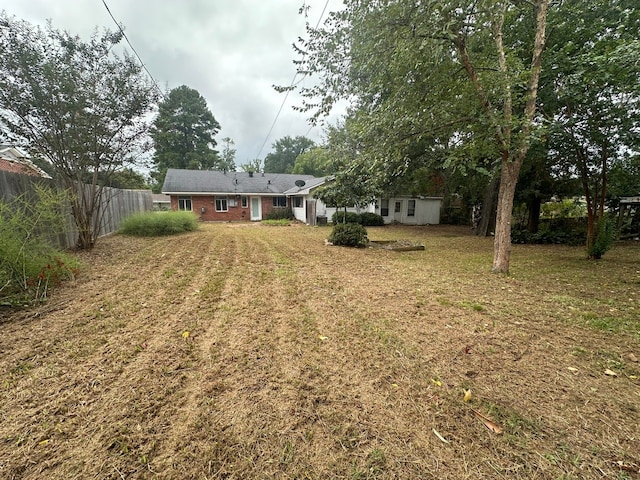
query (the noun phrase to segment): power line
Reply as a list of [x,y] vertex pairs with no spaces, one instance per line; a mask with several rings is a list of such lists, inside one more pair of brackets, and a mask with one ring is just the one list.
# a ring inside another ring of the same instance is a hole
[[[262,145],[261,146],[259,151],[255,158],[259,158],[259,157],[265,146],[273,130],[282,111],[287,99],[289,94],[293,87],[301,82],[306,78],[307,74],[306,72],[299,81],[295,83],[296,78],[298,74],[297,70],[294,74],[289,86],[286,91],[285,96],[277,113],[268,132]],[[315,28],[318,28],[328,6],[329,0],[326,0],[325,4],[316,24]],[[313,125],[307,133],[307,136],[313,127]]]
[[141,65],[162,97],[164,97],[164,92],[160,88],[152,75],[131,43],[128,38],[120,24],[117,21],[111,12],[106,2],[106,0],[102,0],[102,2],[107,11],[126,41],[129,46],[139,61]]

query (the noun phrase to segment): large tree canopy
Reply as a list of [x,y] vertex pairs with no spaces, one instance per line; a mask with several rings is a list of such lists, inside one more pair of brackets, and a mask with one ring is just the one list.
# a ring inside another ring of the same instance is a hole
[[134,164],[148,146],[148,126],[145,118],[157,100],[153,87],[136,61],[127,55],[120,57],[113,52],[123,33],[106,31],[94,34],[86,41],[69,33],[56,30],[50,25],[42,29],[1,13],[0,21],[0,121],[6,140],[22,145],[37,156],[42,156],[51,163],[71,194],[72,211],[78,231],[78,247],[92,248],[98,235],[104,206],[109,200],[108,191],[103,188],[115,172]]
[[155,170],[151,175],[161,187],[168,168],[193,169],[197,170],[210,169],[221,169],[218,153],[215,149],[217,143],[214,138],[221,127],[207,106],[206,101],[198,91],[184,85],[171,90],[159,105],[159,111],[151,132],[155,148],[153,159]]
[[549,50],[545,58],[545,69],[542,77],[541,94],[542,106],[549,128],[548,140],[550,153],[559,172],[579,178],[586,198],[588,215],[587,249],[590,253],[596,237],[596,225],[604,216],[610,172],[617,165],[629,164],[629,157],[640,150],[640,42],[637,35],[640,30],[640,7],[635,0],[567,0],[550,18],[552,25]]
[[[444,158],[445,165],[454,163],[463,168],[486,168],[486,159],[492,159],[490,167],[497,166],[501,169],[498,217],[496,232],[493,271],[508,272],[510,253],[510,222],[515,187],[519,171],[534,133],[538,82],[544,45],[548,0],[517,2],[489,0],[436,0],[431,2],[346,0],[344,10],[332,13],[321,29],[309,29],[309,39],[297,46],[300,53],[299,72],[318,76],[318,84],[300,88],[306,100],[302,108],[316,119],[326,114],[338,100],[350,100],[355,107],[350,116],[355,123],[363,148],[359,150],[359,160],[369,167],[373,181],[386,181],[391,177],[403,175],[417,157]],[[529,25],[525,35],[514,38],[512,34],[518,25]]]
[[264,160],[264,171],[267,173],[291,173],[298,156],[314,147],[315,143],[311,140],[303,136],[297,136],[294,138],[286,136],[276,141],[273,145],[274,151],[268,154]]

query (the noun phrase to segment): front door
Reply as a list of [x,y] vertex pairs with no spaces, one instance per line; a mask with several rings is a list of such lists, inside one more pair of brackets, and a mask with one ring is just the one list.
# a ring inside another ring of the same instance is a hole
[[260,197],[251,197],[251,205],[250,212],[251,220],[254,221],[258,221],[262,220],[261,209],[261,204]]

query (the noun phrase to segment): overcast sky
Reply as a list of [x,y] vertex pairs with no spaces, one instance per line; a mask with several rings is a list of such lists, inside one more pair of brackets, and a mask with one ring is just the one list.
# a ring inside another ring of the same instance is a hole
[[[216,139],[220,147],[222,137],[232,137],[237,149],[236,164],[239,165],[257,157],[264,159],[274,141],[285,136],[305,135],[317,142],[321,140],[323,133],[319,126],[311,130],[304,114],[293,111],[292,106],[301,104],[296,94],[290,93],[276,124],[263,149],[259,153],[285,96],[273,90],[272,85],[290,85],[296,69],[292,62],[295,56],[291,46],[299,36],[305,36],[305,21],[315,27],[327,3],[323,21],[330,11],[341,8],[342,0],[290,0],[105,0],[111,13],[124,28],[126,35],[162,90],[186,85],[197,90],[206,100],[209,107],[222,127]],[[34,24],[45,24],[49,18],[54,27],[87,37],[96,28],[117,28],[101,0],[5,0],[0,5],[7,13]],[[309,7],[307,19],[298,13],[304,1]]]

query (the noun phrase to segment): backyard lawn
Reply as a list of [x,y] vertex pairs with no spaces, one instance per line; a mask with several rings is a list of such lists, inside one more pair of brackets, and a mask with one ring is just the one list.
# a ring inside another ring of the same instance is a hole
[[331,227],[271,226],[256,224],[204,224],[199,231],[167,238],[140,238],[116,235],[101,239],[93,251],[78,254],[83,266],[78,278],[56,290],[46,304],[23,311],[0,310],[0,479],[508,479],[640,479],[640,241],[619,243],[599,261],[587,261],[584,248],[559,246],[513,246],[511,276],[491,275],[492,239],[472,236],[468,228],[443,226],[368,228],[370,239],[421,241],[425,251],[394,252],[381,249],[351,249],[324,245]]

